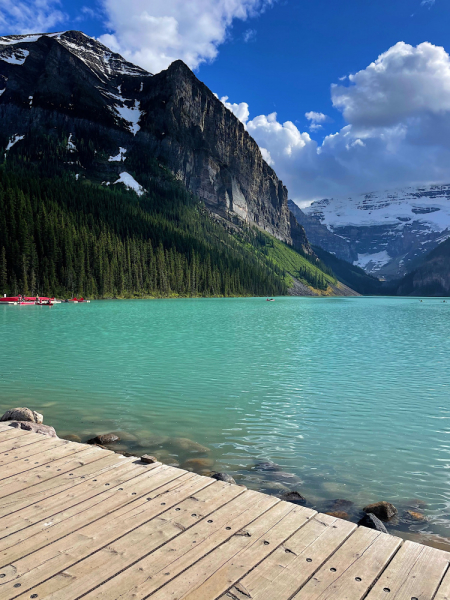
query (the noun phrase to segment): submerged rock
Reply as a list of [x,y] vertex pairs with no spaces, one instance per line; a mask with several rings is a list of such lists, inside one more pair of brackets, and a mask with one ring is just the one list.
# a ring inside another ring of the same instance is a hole
[[398,514],[398,511],[394,505],[385,501],[381,501],[376,503],[371,504],[364,507],[363,510],[366,513],[371,513],[375,515],[379,519],[386,521],[390,520],[393,517]]
[[210,469],[214,466],[215,461],[213,459],[205,458],[192,458],[187,460],[183,463],[182,468],[186,470],[197,471],[201,470]]
[[373,529],[388,534],[387,530],[383,523],[372,513],[368,513],[358,522],[358,526],[359,525]]
[[25,407],[19,407],[6,411],[0,419],[0,421],[10,421],[33,422],[39,424],[43,424],[43,415],[37,412]]
[[111,444],[120,440],[119,436],[113,433],[108,433],[106,434],[101,434],[87,441],[88,444],[101,445]]
[[210,452],[210,449],[192,440],[185,438],[178,437],[176,438],[172,438],[168,440],[168,445],[173,447],[180,451],[189,452],[207,453]]
[[337,499],[332,502],[332,503],[330,507],[330,511],[334,512],[339,511],[347,511],[353,507],[354,503],[351,501],[344,499]]
[[262,489],[267,490],[279,492],[289,492],[290,488],[282,483],[277,481],[276,481],[265,480],[261,481],[260,486]]
[[260,462],[258,463],[254,466],[255,470],[260,471],[282,471],[282,467],[279,465],[270,461],[265,461],[267,462]]
[[56,438],[58,437],[54,428],[50,426],[31,422],[17,421],[10,422],[10,426],[16,428]]
[[411,521],[416,522],[423,522],[427,520],[427,517],[423,514],[422,513],[410,510],[406,510],[404,514],[404,518],[409,522]]
[[426,502],[420,499],[415,498],[408,501],[406,504],[409,507],[417,509],[426,509],[428,505],[427,504]]
[[281,500],[288,502],[290,502],[296,504],[300,504],[302,505],[306,503],[306,499],[297,491],[290,491],[284,493],[280,496]]
[[221,481],[232,484],[236,484],[235,480],[232,476],[227,473],[223,472],[218,472],[211,475],[212,478],[218,480],[216,481]]
[[330,516],[345,520],[349,520],[349,515],[347,512],[343,511],[333,511],[324,513]]

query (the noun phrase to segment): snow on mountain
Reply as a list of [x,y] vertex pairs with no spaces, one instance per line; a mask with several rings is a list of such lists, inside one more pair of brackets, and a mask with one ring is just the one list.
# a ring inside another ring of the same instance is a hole
[[121,183],[125,185],[126,188],[135,191],[138,196],[142,196],[145,192],[144,188],[127,172],[122,172],[118,180],[114,182],[114,185]]
[[371,193],[351,198],[335,198],[316,201],[303,211],[308,215],[317,218],[332,231],[340,227],[353,225],[357,226],[396,225],[401,231],[410,221],[419,221],[435,231],[443,231],[450,226],[450,185],[431,185],[416,188],[412,187],[378,193]]
[[10,64],[19,65],[23,65],[26,59],[29,55],[29,50],[15,49],[8,47],[0,53],[0,60],[1,60]]
[[[14,52],[18,53],[19,60],[25,59],[29,52],[22,49],[16,50],[12,47],[22,44],[36,42],[45,37],[49,37],[54,39],[87,65],[91,69],[105,82],[112,76],[124,75],[145,78],[151,76],[147,71],[127,61],[120,55],[112,51],[96,40],[80,32],[64,31],[64,32],[39,34],[6,36],[0,37],[0,59],[9,62],[8,57],[14,57]],[[12,64],[23,64],[23,62],[17,62]]]
[[110,162],[121,162],[125,161],[125,155],[127,151],[127,149],[122,147],[119,147],[119,151],[118,155],[114,156],[110,156],[108,160]]
[[[402,276],[418,259],[450,236],[450,184],[411,187],[365,194],[354,197],[325,199],[314,202],[302,211],[315,222],[326,226],[329,231],[341,237],[348,243],[353,263],[376,275],[388,278]],[[326,250],[335,252],[338,257],[340,252],[332,248],[333,244],[332,237],[323,242]],[[307,223],[305,227],[308,234]]]
[[6,151],[8,151],[19,141],[23,140],[25,137],[25,135],[19,135],[17,134],[11,138],[10,139],[6,148]]

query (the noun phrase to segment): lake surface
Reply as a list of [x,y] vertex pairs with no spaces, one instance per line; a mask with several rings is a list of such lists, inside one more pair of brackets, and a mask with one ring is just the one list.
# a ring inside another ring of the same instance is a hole
[[[279,298],[271,304],[261,299],[200,299],[105,301],[49,307],[0,306],[0,334],[4,353],[0,365],[0,410],[23,405],[44,413],[44,422],[55,427],[59,435],[76,434],[84,441],[100,432],[118,431],[122,437],[117,450],[155,454],[167,463],[185,465],[200,472],[228,471],[238,482],[275,495],[286,489],[300,490],[311,505],[322,511],[329,510],[334,499],[346,499],[355,503],[350,516],[356,521],[359,508],[372,501],[389,500],[399,508],[400,519],[387,528],[405,537],[450,548],[450,479],[450,303],[439,299],[361,298]],[[403,511],[415,505],[414,498],[425,503],[426,522],[417,523],[403,517]],[[264,471],[254,466],[263,460],[280,464],[278,471]],[[210,459],[185,463],[192,458]]]

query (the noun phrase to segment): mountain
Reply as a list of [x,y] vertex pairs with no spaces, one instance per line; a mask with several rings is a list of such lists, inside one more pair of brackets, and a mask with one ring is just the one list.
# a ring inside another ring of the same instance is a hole
[[305,293],[346,293],[329,270],[314,255],[305,234],[288,209],[286,188],[263,159],[258,146],[238,120],[180,60],[155,76],[143,70],[81,32],[69,31],[60,33],[1,37],[0,42],[0,146],[3,163],[0,167],[0,285],[12,293],[17,291],[89,294],[96,296],[123,295],[271,295],[288,293],[288,288],[304,289]]
[[364,269],[367,273],[389,280],[401,277],[413,269],[426,254],[450,236],[450,185],[428,185],[367,194],[348,198],[334,198],[315,201],[300,214],[295,213],[299,222],[303,225],[311,242],[322,247],[327,251]]
[[450,239],[447,239],[422,259],[418,267],[408,274],[398,283],[397,294],[405,296],[450,296]]
[[[240,122],[189,69],[182,61],[176,61],[166,70],[154,76],[130,63],[95,40],[80,32],[70,31],[57,34],[0,37],[0,99],[1,131],[5,148],[31,135],[33,128],[40,127],[47,131],[53,128],[64,130],[69,137],[75,159],[79,140],[96,137],[96,153],[106,152],[111,158],[110,170],[105,172],[106,182],[112,184],[125,169],[127,158],[135,148],[142,148],[161,162],[192,192],[201,198],[209,209],[222,218],[253,224],[288,243],[294,242],[308,252],[308,243],[301,228],[293,234],[287,202],[287,191],[270,166],[264,161],[257,145]],[[91,166],[80,162],[83,168]]]

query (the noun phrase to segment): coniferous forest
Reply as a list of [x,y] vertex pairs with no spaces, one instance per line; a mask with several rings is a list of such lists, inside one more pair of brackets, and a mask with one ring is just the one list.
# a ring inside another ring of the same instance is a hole
[[[129,162],[139,173],[147,193],[140,197],[121,185],[105,186],[91,178],[76,180],[72,170],[61,167],[65,152],[65,140],[52,146],[48,138],[45,163],[37,159],[42,152],[42,144],[31,142],[8,157],[0,167],[0,294],[51,295],[62,297],[81,296],[94,298],[135,297],[274,295],[287,295],[290,280],[283,257],[287,251],[302,263],[294,274],[317,289],[326,289],[327,281],[322,271],[286,245],[282,253],[274,251],[274,245],[282,243],[255,229],[232,228],[216,221],[197,199],[156,162],[136,154]],[[81,142],[79,151],[93,154],[89,144]]]

